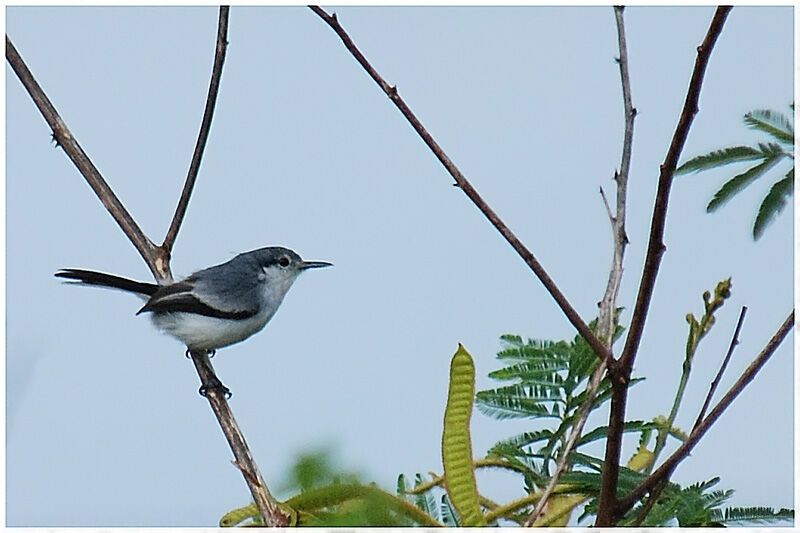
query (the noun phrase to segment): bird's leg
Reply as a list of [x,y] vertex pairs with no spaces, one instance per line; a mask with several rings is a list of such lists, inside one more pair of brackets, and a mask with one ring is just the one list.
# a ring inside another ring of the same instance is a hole
[[187,355],[190,355],[198,368],[202,383],[198,391],[201,396],[206,397],[209,391],[216,390],[222,392],[227,400],[233,395],[228,388],[224,386],[217,376],[210,362],[208,352],[197,352],[191,355],[191,351],[187,350]]

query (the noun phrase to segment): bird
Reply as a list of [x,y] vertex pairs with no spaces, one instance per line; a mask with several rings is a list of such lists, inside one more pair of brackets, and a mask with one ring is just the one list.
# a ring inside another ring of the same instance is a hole
[[296,252],[284,247],[272,246],[241,253],[224,263],[200,270],[179,281],[161,285],[133,280],[106,273],[81,269],[60,269],[54,276],[79,284],[116,289],[135,294],[145,300],[145,304],[138,310],[137,315],[149,313],[156,327],[185,344],[188,352],[206,351],[213,354],[216,350],[241,342],[263,329],[276,312],[288,291],[301,273],[310,269],[332,266],[328,261],[304,261]]

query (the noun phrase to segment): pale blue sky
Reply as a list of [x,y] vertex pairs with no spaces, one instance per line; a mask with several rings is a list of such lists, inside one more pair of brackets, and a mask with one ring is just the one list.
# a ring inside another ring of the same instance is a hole
[[[450,357],[460,341],[474,355],[479,389],[488,388],[501,333],[560,340],[576,334],[536,278],[462,193],[398,112],[320,19],[305,8],[231,8],[228,53],[213,127],[196,189],[173,254],[173,271],[181,276],[262,245],[285,245],[308,259],[332,261],[336,267],[303,275],[265,331],[216,355],[217,372],[234,393],[232,405],[268,484],[276,485],[299,451],[332,445],[343,463],[391,490],[399,473],[441,471],[440,439]],[[150,272],[62,151],[52,147],[47,126],[12,71],[7,66],[7,524],[18,526],[207,526],[251,498],[206,401],[197,395],[198,377],[179,344],[155,330],[129,295],[64,286],[51,275],[61,267],[91,268],[146,280]],[[537,256],[587,322],[602,295],[610,263],[610,230],[597,187],[613,191],[612,175],[619,163],[623,125],[614,18],[611,8],[382,8],[346,7],[335,10],[358,46],[403,97],[480,193]],[[217,8],[14,8],[7,8],[7,33],[76,137],[147,234],[161,242],[185,178],[204,104],[213,57]],[[719,393],[725,391],[789,313],[793,299],[792,212],[782,215],[757,244],[750,239],[753,216],[772,180],[757,183],[713,216],[703,208],[733,169],[677,179],[670,199],[663,261],[635,373],[649,378],[630,392],[628,419],[645,419],[668,412],[680,372],[689,312],[702,312],[701,292],[732,275],[733,294],[698,354],[678,424],[688,430],[727,346],[742,304],[750,307],[739,345]],[[684,99],[696,52],[714,9],[630,7],[626,17],[636,127],[628,206],[629,245],[620,297],[628,324],[644,255],[657,176]],[[731,504],[793,506],[793,364],[792,335],[676,473],[673,480],[686,484],[721,475],[720,487],[737,489]],[[761,138],[742,125],[742,114],[757,107],[787,111],[793,97],[793,8],[734,8],[713,54],[685,157]],[[472,425],[475,455],[531,424],[495,421],[475,412]],[[478,478],[480,489],[503,501],[522,495],[519,480],[492,475]],[[589,419],[590,427],[606,422],[606,411]],[[635,437],[625,443],[624,458],[632,454]]]

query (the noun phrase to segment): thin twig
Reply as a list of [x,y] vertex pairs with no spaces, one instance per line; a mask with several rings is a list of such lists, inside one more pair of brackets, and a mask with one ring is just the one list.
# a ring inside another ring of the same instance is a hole
[[229,6],[220,6],[215,58],[204,114],[193,156],[183,190],[173,218],[161,248],[170,255],[187,209],[189,200],[198,174],[200,165],[209,134],[215,108],[227,46],[227,35],[229,12]]
[[[637,113],[632,104],[631,89],[623,14],[624,7],[615,6],[614,10],[618,37],[619,55],[618,63],[620,71],[625,121],[622,153],[619,172],[614,172],[617,189],[616,204],[616,214],[612,214],[610,206],[602,187],[600,192],[609,217],[612,232],[613,248],[612,265],[609,274],[606,290],[600,304],[597,330],[602,334],[601,338],[611,352],[617,321],[616,316],[616,301],[621,282],[624,256],[628,240],[625,229],[627,190],[632,150],[634,120]],[[587,387],[587,396],[583,404],[576,424],[572,427],[569,437],[562,450],[556,470],[547,485],[540,500],[524,525],[530,527],[535,524],[543,512],[549,498],[569,464],[569,456],[581,435],[595,400],[598,389],[607,367],[605,360],[594,370]]]
[[663,480],[668,478],[677,465],[686,458],[699,441],[736,398],[755,377],[774,353],[791,329],[794,323],[794,309],[762,350],[744,371],[735,383],[702,421],[699,425],[695,427],[689,436],[673,454],[657,469],[629,494],[619,501],[614,513],[615,517],[622,516],[641,498]]
[[604,332],[607,343],[611,344],[615,330],[616,298],[618,294],[622,276],[624,255],[628,240],[625,227],[626,219],[627,191],[632,154],[634,122],[637,112],[632,103],[631,88],[623,12],[624,6],[615,6],[614,11],[617,30],[619,53],[618,61],[622,89],[625,124],[622,152],[619,172],[615,173],[615,179],[617,187],[616,206],[616,214],[612,219],[612,228],[614,247],[612,266],[607,285],[606,292],[600,306],[600,316],[598,320],[598,331]]
[[682,112],[664,162],[661,166],[647,252],[639,289],[625,345],[617,366],[610,368],[612,385],[611,411],[607,439],[597,517],[595,526],[612,527],[615,513],[623,423],[627,398],[627,386],[641,339],[661,260],[665,248],[663,239],[669,196],[675,169],[695,115],[698,111],[698,102],[703,80],[710,56],[730,11],[731,6],[719,6],[716,11],[704,40],[697,50],[697,56]]
[[330,26],[338,35],[347,49],[397,107],[454,179],[457,185],[470,199],[495,227],[532,270],[555,300],[568,319],[601,360],[611,357],[610,352],[592,331],[569,302],[535,257],[505,224],[483,199],[446,154],[399,95],[396,86],[390,86],[372,66],[358,49],[338,21],[335,13],[330,15],[318,6],[312,5],[308,7]]
[[707,409],[730,360],[734,350],[739,343],[739,336],[747,310],[747,306],[742,306],[740,314],[732,339],[725,357],[717,374],[711,384],[710,389],[704,401],[703,405],[693,426],[692,431],[698,427],[705,415]]
[[653,490],[651,491],[647,501],[643,506],[631,527],[640,527],[650,512],[668,483],[668,477],[667,477],[655,486]]
[[600,186],[599,191],[608,215],[610,223],[613,227],[615,222],[614,219],[614,214],[613,214],[606,196],[602,186]]
[[168,262],[164,261],[155,245],[144,233],[107,183],[70,131],[47,96],[38,83],[6,34],[6,56],[7,60],[38,108],[53,133],[53,138],[79,170],[100,200],[145,261],[156,278],[160,281],[171,278]]

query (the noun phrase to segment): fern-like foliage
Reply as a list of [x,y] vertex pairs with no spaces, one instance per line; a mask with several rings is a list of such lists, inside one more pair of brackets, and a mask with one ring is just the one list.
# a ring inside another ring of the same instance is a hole
[[[476,405],[481,412],[498,419],[527,418],[536,420],[546,426],[498,442],[490,451],[489,455],[503,458],[521,466],[526,472],[526,484],[533,489],[547,478],[550,466],[556,460],[585,399],[585,385],[598,363],[598,358],[586,341],[578,335],[572,341],[524,340],[518,335],[503,335],[501,339],[502,347],[497,356],[506,365],[490,373],[489,377],[510,384],[494,389],[477,392]],[[607,378],[601,382],[593,407],[597,408],[610,398],[611,384]],[[585,434],[578,446],[603,438],[608,429],[601,427]],[[632,422],[626,425],[626,431],[639,431],[653,424],[638,422]],[[617,325],[615,340],[625,329]],[[596,328],[596,319],[589,327]],[[631,384],[638,382],[639,378],[631,380]]]
[[789,197],[793,194],[794,176],[794,138],[793,121],[787,116],[772,110],[757,110],[746,113],[743,120],[747,126],[771,136],[773,142],[759,143],[756,147],[746,146],[736,146],[720,149],[693,158],[685,162],[676,169],[676,175],[709,170],[735,163],[750,161],[758,161],[755,165],[727,181],[716,193],[707,206],[707,211],[711,213],[726,203],[734,196],[767,173],[780,162],[787,159],[792,161],[792,167],[783,178],[776,181],[759,206],[753,226],[753,237],[756,241],[762,236],[766,228],[784,208]]

